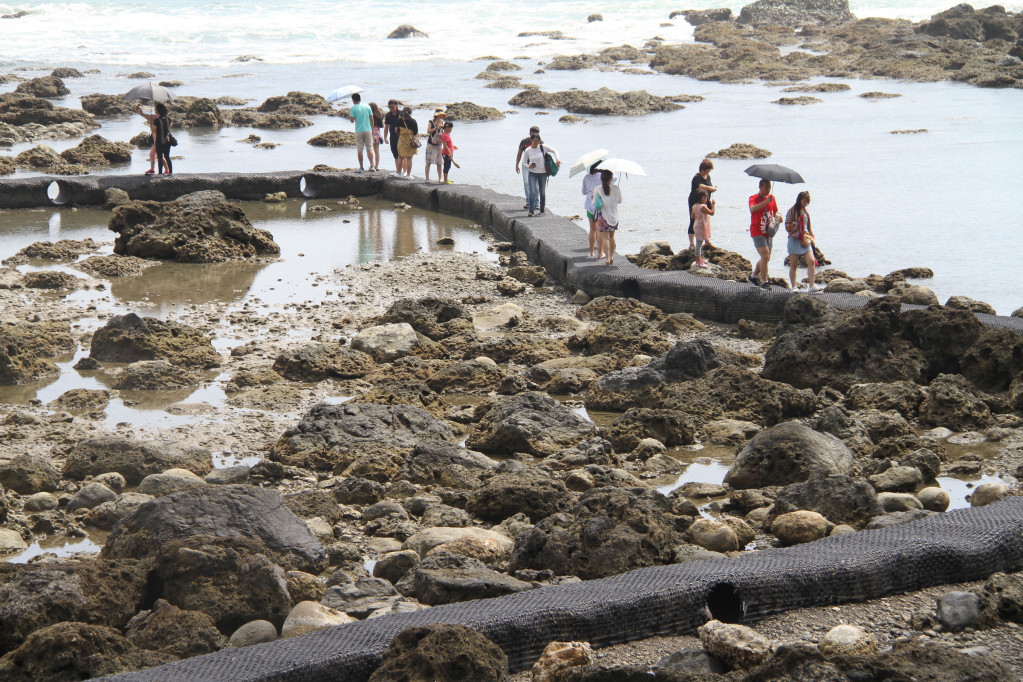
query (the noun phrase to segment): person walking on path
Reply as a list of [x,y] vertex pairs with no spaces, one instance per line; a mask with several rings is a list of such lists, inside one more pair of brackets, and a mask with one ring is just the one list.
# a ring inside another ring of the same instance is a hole
[[149,153],[150,169],[145,172],[146,175],[153,175],[155,172],[155,166],[157,157],[156,146],[156,129],[154,121],[157,117],[156,113],[150,114],[143,112],[140,104],[136,103],[135,111],[144,118],[146,119],[149,125],[152,142]]
[[592,192],[594,204],[597,208],[596,220],[602,243],[603,251],[606,257],[605,265],[613,265],[613,258],[616,246],[615,234],[619,226],[619,214],[618,207],[623,200],[620,188],[612,183],[613,177],[612,171],[605,169],[600,172],[601,182]]
[[379,171],[380,158],[380,145],[383,140],[380,129],[384,128],[383,117],[378,106],[374,101],[369,104],[372,114],[372,130],[373,152],[374,163],[370,165],[372,171]]
[[807,208],[810,202],[810,192],[802,191],[797,196],[795,204],[787,211],[785,224],[788,235],[787,246],[789,257],[789,279],[792,291],[796,291],[797,285],[796,279],[799,258],[803,256],[808,272],[808,293],[815,293],[820,290],[815,284],[815,276],[816,260],[814,254],[814,235],[812,231],[810,218]]
[[170,155],[171,145],[171,136],[170,131],[171,123],[166,105],[162,102],[158,102],[155,106],[157,116],[152,122],[154,130],[154,136],[159,174],[166,175],[172,175],[172,165]]
[[415,178],[412,174],[412,157],[418,153],[418,149],[413,143],[418,133],[418,124],[412,116],[412,109],[407,106],[403,108],[399,130],[398,150],[399,158],[399,175],[408,178]]
[[528,169],[525,164],[524,155],[525,150],[530,146],[532,134],[539,135],[540,131],[539,126],[531,126],[529,130],[530,135],[522,139],[519,144],[515,164],[515,173],[521,173],[523,184],[524,193],[527,203],[523,208],[528,210],[529,191]]
[[538,205],[541,216],[545,212],[546,194],[546,188],[548,177],[545,155],[550,153],[559,168],[561,163],[558,153],[554,148],[543,145],[542,140],[539,134],[532,134],[530,146],[523,151],[524,165],[529,170],[529,193],[527,202],[528,216],[534,216]]
[[[691,191],[688,198],[688,202],[690,214],[690,219],[688,231],[690,249],[694,249],[694,231],[693,208],[696,204],[697,194],[701,190],[707,192],[709,196],[718,189],[712,184],[709,171],[713,170],[713,162],[709,159],[705,158],[700,164],[698,173],[692,178],[691,185]],[[712,246],[709,242],[705,246]]]
[[751,215],[751,222],[750,233],[759,258],[753,269],[753,273],[749,276],[748,281],[756,286],[769,289],[770,285],[768,266],[773,245],[773,232],[776,228],[778,208],[774,197],[771,193],[771,181],[762,178],[759,183],[759,192],[749,197],[749,208]]
[[444,184],[454,184],[448,178],[449,171],[453,163],[453,157],[454,151],[459,148],[454,145],[451,137],[451,133],[453,126],[453,122],[445,122],[443,131],[441,136],[442,144],[443,168],[443,180]]
[[389,144],[395,163],[395,171],[392,176],[401,177],[401,167],[400,157],[398,149],[399,139],[399,134],[398,130],[401,124],[401,116],[399,112],[398,103],[395,99],[388,100],[388,112],[384,118],[383,141]]
[[369,165],[372,169],[374,162],[372,147],[372,111],[368,105],[361,103],[361,96],[355,92],[351,97],[353,104],[349,112],[349,120],[355,123],[355,139],[360,172],[364,172],[364,151],[368,156]]
[[589,257],[595,257],[594,251],[596,246],[596,257],[603,257],[603,243],[599,236],[597,227],[596,214],[597,210],[594,204],[593,190],[602,183],[598,161],[590,166],[589,171],[583,178],[581,191],[584,196],[584,207],[589,223],[589,233],[588,237],[589,249]]
[[709,198],[709,191],[700,189],[697,194],[696,201],[690,212],[691,222],[694,226],[696,266],[703,268],[709,266],[709,261],[702,256],[702,251],[705,244],[709,242],[711,234],[710,218],[715,212],[715,200]]
[[441,137],[443,133],[444,119],[446,115],[442,108],[435,109],[433,118],[427,123],[427,140],[425,158],[425,182],[430,183],[430,166],[435,164],[437,173],[437,182],[442,183],[442,174],[443,154]]

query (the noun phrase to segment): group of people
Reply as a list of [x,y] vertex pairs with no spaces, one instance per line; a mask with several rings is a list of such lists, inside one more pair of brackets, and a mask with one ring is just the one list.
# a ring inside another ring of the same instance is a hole
[[[355,140],[360,173],[367,170],[365,163],[368,159],[368,170],[379,171],[381,161],[380,144],[389,145],[395,162],[394,177],[413,178],[412,161],[422,144],[418,137],[419,125],[412,115],[412,110],[408,105],[399,110],[399,103],[393,99],[388,101],[388,112],[383,115],[376,103],[362,104],[360,94],[356,93],[351,96],[353,104],[349,111],[349,120],[355,124]],[[458,166],[453,159],[454,152],[458,147],[453,144],[451,134],[454,124],[446,119],[446,112],[438,107],[427,125],[425,181],[430,182],[431,165],[436,167],[436,182],[450,184],[449,173],[452,165]]]

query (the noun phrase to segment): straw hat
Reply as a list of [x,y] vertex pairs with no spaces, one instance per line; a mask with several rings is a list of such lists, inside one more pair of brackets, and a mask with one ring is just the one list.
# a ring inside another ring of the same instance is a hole
[[437,108],[434,112],[434,118],[438,117],[442,117],[442,118],[446,117],[446,114],[443,108]]

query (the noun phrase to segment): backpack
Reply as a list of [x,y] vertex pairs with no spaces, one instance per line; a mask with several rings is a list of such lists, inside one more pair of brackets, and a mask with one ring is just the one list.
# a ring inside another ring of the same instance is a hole
[[541,144],[541,150],[543,153],[546,171],[546,175],[551,176],[556,176],[559,170],[559,168],[555,160],[551,154],[543,151],[543,147]]

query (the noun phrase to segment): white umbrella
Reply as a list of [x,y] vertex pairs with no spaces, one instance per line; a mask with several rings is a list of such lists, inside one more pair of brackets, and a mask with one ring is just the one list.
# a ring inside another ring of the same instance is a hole
[[599,167],[603,170],[610,170],[618,175],[627,174],[646,176],[647,174],[638,163],[626,159],[616,158],[608,158],[600,161]]
[[591,165],[607,158],[609,151],[604,149],[598,149],[586,153],[581,156],[571,165],[569,177],[572,177],[588,169]]
[[353,94],[363,91],[363,88],[355,85],[349,85],[338,88],[326,97],[326,102],[333,102],[350,97]]
[[146,100],[166,102],[175,99],[174,93],[169,89],[160,85],[156,85],[151,81],[146,84],[140,85],[133,88],[123,95],[123,99],[128,100]]

